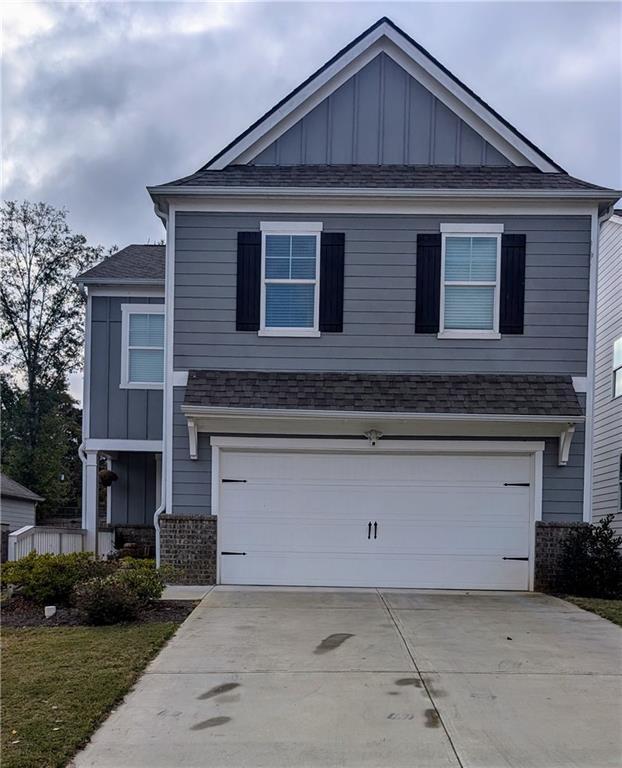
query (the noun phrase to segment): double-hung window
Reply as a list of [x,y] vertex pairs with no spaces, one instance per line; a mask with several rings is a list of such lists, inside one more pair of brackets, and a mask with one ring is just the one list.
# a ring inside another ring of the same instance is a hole
[[319,336],[319,291],[321,223],[261,222],[262,238],[261,291],[260,335],[293,336]]
[[440,327],[439,338],[499,338],[499,294],[501,239],[503,225],[472,225],[449,224],[441,226],[442,242]]
[[122,309],[122,341],[121,388],[150,389],[162,388],[164,376],[164,306],[160,304],[123,304]]
[[613,348],[613,397],[616,398],[622,396],[622,336],[614,341]]

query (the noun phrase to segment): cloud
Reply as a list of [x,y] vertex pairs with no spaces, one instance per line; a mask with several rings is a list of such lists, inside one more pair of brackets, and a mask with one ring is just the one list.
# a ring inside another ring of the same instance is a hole
[[621,7],[614,3],[234,3],[109,2],[105,3],[5,3],[4,28],[3,95],[4,195],[41,200],[69,208],[72,226],[95,242],[120,245],[162,237],[161,225],[154,215],[145,187],[191,173],[378,17],[387,14],[572,174],[603,184],[621,185],[620,136],[620,34]]

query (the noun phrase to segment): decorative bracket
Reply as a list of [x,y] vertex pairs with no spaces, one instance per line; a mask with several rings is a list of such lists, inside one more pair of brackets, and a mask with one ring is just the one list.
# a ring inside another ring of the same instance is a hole
[[188,418],[187,420],[189,441],[189,447],[190,459],[194,460],[198,460],[198,430],[196,420]]
[[383,436],[383,432],[375,429],[372,429],[364,433],[365,437],[368,439],[370,446],[375,446],[377,442]]
[[573,437],[575,432],[575,424],[572,425],[568,425],[560,435],[559,438],[558,465],[561,466],[566,466],[569,459],[569,455]]

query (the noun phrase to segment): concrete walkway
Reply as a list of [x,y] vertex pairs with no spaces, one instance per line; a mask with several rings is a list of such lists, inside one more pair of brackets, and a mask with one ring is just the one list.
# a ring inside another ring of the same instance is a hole
[[76,768],[171,768],[175,767],[282,768],[327,766],[361,768],[432,768],[451,766],[498,768],[602,768],[622,765],[622,632],[614,625],[562,601],[537,594],[351,590],[220,588],[212,590],[152,664],[123,704],[110,717],[75,761]]

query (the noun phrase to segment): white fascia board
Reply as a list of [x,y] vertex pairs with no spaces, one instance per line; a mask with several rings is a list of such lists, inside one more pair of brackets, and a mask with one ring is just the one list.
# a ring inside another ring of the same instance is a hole
[[211,436],[209,445],[222,449],[304,450],[315,451],[321,450],[374,453],[391,452],[400,452],[411,453],[415,452],[456,453],[532,453],[544,451],[545,445],[544,441],[502,440],[480,440],[476,441],[462,440],[430,440],[426,439],[406,440],[381,439],[372,447],[367,439],[293,438],[285,437],[269,438],[238,436]]
[[212,416],[238,418],[259,417],[277,419],[337,419],[342,420],[381,419],[389,421],[428,421],[515,422],[565,424],[580,423],[584,421],[584,416],[560,416],[509,414],[461,414],[439,413],[389,412],[379,412],[289,409],[247,408],[235,408],[189,405],[182,405],[181,410],[187,417],[196,418]]
[[162,452],[162,440],[101,439],[92,438],[85,440],[85,451],[99,451],[106,452],[110,451],[127,452]]
[[122,287],[118,284],[103,285],[99,283],[95,286],[87,286],[88,294],[92,296],[136,297],[151,298],[160,298],[164,297],[164,287],[151,283],[143,285],[133,284],[122,284],[128,287]]
[[382,24],[323,71],[308,84],[211,164],[207,167],[218,171],[231,164],[244,164],[249,162],[379,54],[385,53],[417,80],[499,151],[517,165],[532,165],[545,172],[559,173],[559,169],[523,140],[424,54],[388,24]]

